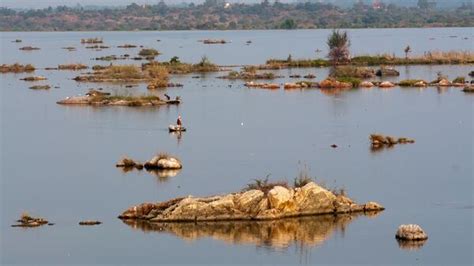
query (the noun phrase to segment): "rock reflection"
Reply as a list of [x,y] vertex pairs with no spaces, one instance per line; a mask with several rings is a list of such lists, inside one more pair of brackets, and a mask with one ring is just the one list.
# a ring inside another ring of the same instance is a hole
[[[148,170],[143,169],[145,171],[152,175],[156,177],[158,182],[163,183],[161,182],[166,182],[171,178],[176,176],[180,173],[181,169],[166,169],[158,170],[154,169]],[[123,172],[121,173],[127,174],[130,172],[135,170],[136,168],[132,167],[122,167],[119,169]],[[143,170],[142,169],[138,169],[137,170],[141,172]]]
[[339,231],[343,235],[349,223],[358,216],[364,214],[354,215],[345,214],[343,215],[328,215],[304,217],[265,221],[200,222],[194,223],[154,223],[142,220],[123,220],[124,223],[135,229],[141,230],[145,232],[170,233],[187,241],[194,241],[204,238],[211,238],[233,244],[251,244],[261,247],[266,247],[274,249],[284,249],[293,244],[299,247],[310,247],[319,246],[327,240],[335,233]]
[[148,172],[156,177],[159,182],[164,182],[168,181],[169,178],[174,177],[178,175],[181,169],[165,169],[161,170],[147,170],[147,172]]
[[403,240],[397,239],[398,244],[401,249],[409,251],[415,251],[421,249],[423,246],[427,241],[428,240],[415,240],[417,241],[411,240]]

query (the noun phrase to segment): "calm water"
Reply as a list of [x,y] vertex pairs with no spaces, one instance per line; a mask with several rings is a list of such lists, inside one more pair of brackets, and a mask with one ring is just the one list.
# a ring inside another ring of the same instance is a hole
[[[145,84],[132,88],[103,84],[77,83],[72,80],[80,72],[36,70],[35,75],[47,76],[49,81],[33,83],[60,86],[47,91],[32,91],[27,88],[33,84],[18,80],[30,74],[1,74],[1,81],[1,260],[2,264],[175,264],[357,264],[472,264],[473,235],[473,96],[464,94],[459,88],[435,89],[361,89],[329,94],[319,90],[273,91],[244,88],[243,82],[217,79],[220,74],[209,74],[193,80],[192,75],[174,76],[171,81],[184,84],[184,88],[171,88],[156,94],[180,95],[184,101],[182,105],[156,108],[106,108],[58,106],[55,102],[64,97],[85,93],[88,88],[101,87],[111,92],[146,93]],[[49,33],[1,33],[1,63],[31,63],[40,68],[66,63],[98,64],[90,58],[106,55],[136,54],[138,49],[106,49],[99,51],[85,49],[79,42],[82,37],[103,37],[106,45],[115,46],[128,43],[157,48],[164,53],[157,59],[166,60],[177,54],[182,61],[197,62],[203,55],[220,64],[258,64],[271,57],[286,58],[290,52],[294,58],[317,56],[316,49],[325,50],[326,30],[308,31]],[[350,196],[359,202],[378,201],[388,209],[375,217],[317,217],[256,224],[228,223],[188,225],[169,225],[125,224],[115,217],[131,205],[147,201],[158,201],[189,194],[200,196],[230,192],[240,189],[254,178],[271,174],[271,178],[292,180],[302,168],[330,187],[345,187]],[[353,54],[386,53],[402,55],[404,46],[410,43],[415,55],[430,50],[472,50],[473,28],[455,29],[388,29],[350,30]],[[158,152],[168,152],[182,158],[185,167],[174,177],[160,177],[144,171],[122,172],[113,165],[125,154],[143,162]],[[474,70],[472,66],[419,66],[397,67],[402,75],[392,80],[411,78],[434,79],[440,70],[452,79]],[[419,223],[431,237],[422,248],[415,251],[402,250],[394,238],[397,226],[404,223]],[[373,132],[416,138],[416,143],[374,153],[369,150],[368,135]],[[57,225],[26,230],[9,227],[23,210],[47,218]],[[167,126],[175,120],[180,113],[189,130],[179,138],[168,133]],[[276,71],[282,75],[315,73],[318,81],[328,75],[329,69],[321,68]],[[233,42],[225,45],[205,45],[196,41],[207,38],[224,38]],[[83,219],[99,219],[105,224],[95,227],[80,227],[76,224]],[[23,52],[17,48],[28,45],[40,47],[41,51]],[[74,53],[62,49],[66,46],[78,47]],[[19,38],[24,40],[20,45],[10,41]],[[292,80],[284,77],[276,81],[280,83]]]

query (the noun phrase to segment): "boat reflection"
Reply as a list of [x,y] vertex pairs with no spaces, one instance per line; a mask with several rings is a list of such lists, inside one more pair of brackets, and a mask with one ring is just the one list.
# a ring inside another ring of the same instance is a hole
[[[155,223],[143,220],[123,220],[124,223],[135,229],[147,232],[166,233],[170,233],[187,241],[195,241],[204,238],[210,238],[232,244],[251,244],[260,247],[265,247],[273,249],[285,249],[292,245],[296,245],[300,247],[311,247],[320,246],[334,234],[339,231],[343,235],[349,223],[359,216],[365,214],[359,214],[329,215],[313,216],[266,221],[227,221],[184,223],[167,223],[159,222]],[[370,213],[372,217],[379,213]]]

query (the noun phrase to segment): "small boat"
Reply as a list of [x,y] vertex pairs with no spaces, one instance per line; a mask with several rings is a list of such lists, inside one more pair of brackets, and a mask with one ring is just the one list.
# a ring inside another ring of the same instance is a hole
[[168,127],[170,132],[181,132],[186,131],[186,128],[182,126],[178,125],[169,125],[169,127]]

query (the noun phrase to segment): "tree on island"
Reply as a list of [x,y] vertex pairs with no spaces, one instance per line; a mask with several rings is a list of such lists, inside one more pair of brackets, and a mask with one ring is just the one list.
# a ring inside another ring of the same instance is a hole
[[404,50],[405,54],[405,58],[408,59],[408,55],[411,51],[411,47],[408,45]]
[[329,48],[329,52],[328,56],[334,65],[341,63],[345,63],[350,61],[350,51],[349,53],[350,41],[348,35],[346,31],[342,32],[338,30],[333,30],[332,34],[328,37],[327,44]]

